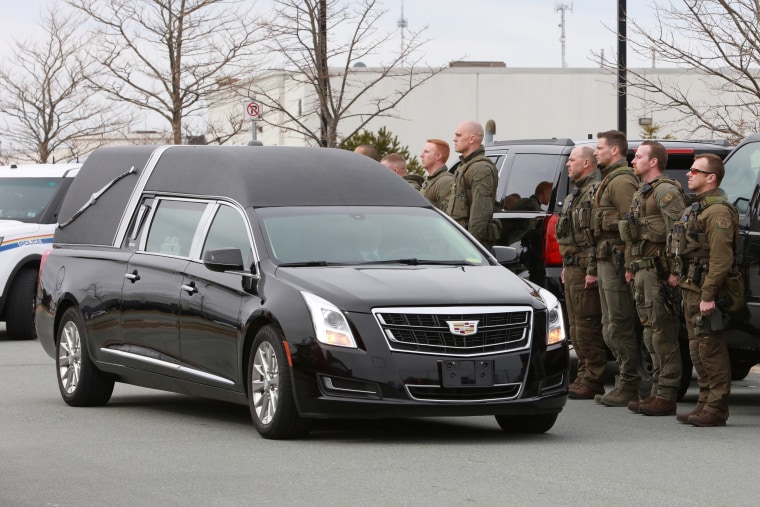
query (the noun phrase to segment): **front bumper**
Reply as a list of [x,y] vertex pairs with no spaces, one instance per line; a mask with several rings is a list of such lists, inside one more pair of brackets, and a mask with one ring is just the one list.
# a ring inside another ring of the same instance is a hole
[[[560,412],[567,400],[569,357],[568,343],[564,342],[547,350],[544,332],[534,332],[529,344],[519,350],[466,357],[391,351],[382,334],[364,332],[363,349],[348,349],[322,346],[312,342],[299,345],[289,342],[293,360],[293,373],[296,401],[301,416],[315,418],[369,418],[498,415],[528,415]],[[377,324],[370,315],[353,315],[352,320],[359,329],[377,329]]]

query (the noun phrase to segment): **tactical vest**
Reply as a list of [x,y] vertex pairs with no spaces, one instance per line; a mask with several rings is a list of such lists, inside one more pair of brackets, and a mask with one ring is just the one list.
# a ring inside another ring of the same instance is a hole
[[[684,275],[691,280],[697,280],[696,285],[700,285],[699,280],[703,272],[707,272],[710,252],[707,233],[699,225],[698,217],[704,210],[715,204],[721,204],[730,209],[736,221],[738,221],[738,211],[722,196],[711,196],[694,203],[689,207],[687,207],[681,219],[675,223],[671,232],[667,237],[666,246],[667,254],[676,258],[676,271]],[[733,245],[735,251],[737,238],[734,236]],[[695,276],[695,271],[699,271],[699,276]]]
[[630,212],[625,215],[624,219],[618,222],[619,231],[622,241],[631,242],[631,253],[633,257],[657,256],[664,253],[668,232],[666,224],[658,204],[654,198],[654,190],[663,183],[669,183],[678,190],[684,203],[686,202],[686,196],[679,182],[664,176],[660,176],[652,182],[643,184],[633,195]]
[[[492,161],[487,157],[483,155],[478,155],[472,159],[462,163],[457,169],[455,177],[455,185],[449,203],[449,216],[461,224],[466,226],[469,219],[471,200],[471,196],[466,189],[471,188],[471,179],[468,185],[466,178],[468,170],[475,162],[483,161],[487,161],[493,175],[494,181],[494,186],[498,185],[498,173]],[[493,212],[499,211],[494,198],[493,208]]]
[[621,239],[620,235],[618,222],[622,219],[618,210],[615,206],[600,206],[600,199],[607,187],[615,177],[626,174],[633,175],[631,169],[626,166],[615,169],[604,178],[596,190],[594,198],[595,204],[591,220],[591,227],[597,248],[597,256],[600,260],[606,258],[613,253],[613,248],[623,246],[625,242]]
[[600,182],[589,182],[582,187],[577,187],[568,195],[559,215],[556,227],[556,236],[565,266],[578,265],[584,268],[588,263],[588,251],[594,244],[591,228],[594,200],[594,192]]

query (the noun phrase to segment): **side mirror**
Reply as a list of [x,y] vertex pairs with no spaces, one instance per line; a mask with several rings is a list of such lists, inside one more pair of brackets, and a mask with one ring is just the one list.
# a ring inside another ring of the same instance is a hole
[[513,247],[501,246],[493,246],[493,253],[499,264],[503,265],[512,263],[518,260],[518,254],[517,249]]
[[203,263],[209,270],[217,272],[238,271],[244,271],[244,263],[240,249],[234,248],[224,248],[207,251],[203,256]]

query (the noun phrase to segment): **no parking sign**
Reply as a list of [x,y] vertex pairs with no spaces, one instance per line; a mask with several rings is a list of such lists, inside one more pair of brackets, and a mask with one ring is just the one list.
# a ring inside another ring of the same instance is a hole
[[246,120],[256,121],[260,118],[262,108],[260,103],[254,100],[249,100],[244,102],[244,115]]

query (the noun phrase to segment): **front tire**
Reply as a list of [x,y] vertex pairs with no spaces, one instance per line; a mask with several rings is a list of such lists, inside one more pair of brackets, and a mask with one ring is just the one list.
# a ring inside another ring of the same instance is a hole
[[89,357],[83,320],[77,309],[72,307],[65,311],[61,320],[57,338],[57,345],[56,364],[58,384],[63,400],[70,406],[98,406],[106,404],[111,397],[114,387],[114,381],[112,377],[100,371]]
[[502,430],[508,433],[519,434],[540,434],[549,431],[555,423],[558,417],[556,412],[551,414],[542,414],[519,416],[510,416],[496,415],[495,418]]
[[6,329],[8,338],[12,340],[32,340],[36,338],[36,331],[34,325],[34,311],[36,291],[37,269],[25,268],[18,272],[10,287],[8,294],[6,314]]
[[310,431],[310,422],[300,417],[296,408],[289,366],[284,347],[284,337],[278,329],[270,325],[264,327],[256,334],[248,361],[248,392],[249,406],[253,422],[258,432],[266,439],[286,439],[304,436]]

